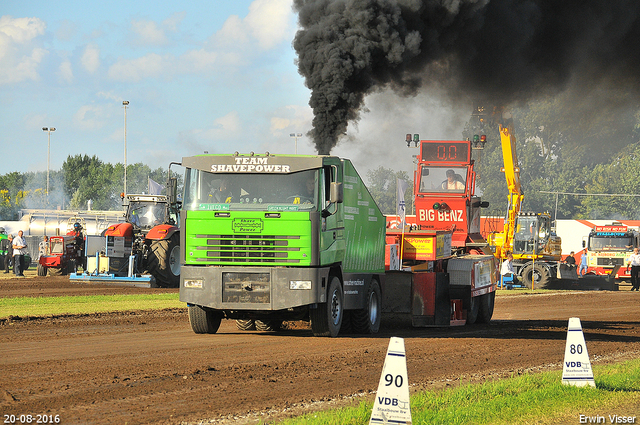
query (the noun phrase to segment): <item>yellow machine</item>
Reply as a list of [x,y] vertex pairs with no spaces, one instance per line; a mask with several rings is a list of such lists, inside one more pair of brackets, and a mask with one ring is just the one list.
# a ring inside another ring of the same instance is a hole
[[561,238],[551,233],[551,216],[547,213],[522,213],[521,208],[524,197],[520,182],[520,170],[518,166],[516,150],[516,138],[512,135],[511,127],[500,124],[500,133],[505,175],[508,187],[508,209],[502,232],[494,232],[488,235],[488,242],[496,257],[502,261],[506,258],[507,254],[511,252],[514,258],[513,264],[515,272],[521,279],[526,287],[541,289],[546,287],[558,275],[558,265],[561,258]]

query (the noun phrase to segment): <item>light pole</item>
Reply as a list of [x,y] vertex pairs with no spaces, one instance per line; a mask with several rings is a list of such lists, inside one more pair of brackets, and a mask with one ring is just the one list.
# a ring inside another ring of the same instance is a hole
[[302,137],[302,133],[292,133],[291,132],[290,137],[295,138],[295,154],[297,154],[297,141],[299,137]]
[[47,162],[47,183],[46,188],[47,206],[48,204],[49,185],[50,167],[50,140],[51,132],[55,132],[56,128],[50,127],[43,127],[42,130],[48,133],[48,141]]
[[129,101],[124,101],[122,102],[124,109],[124,194],[127,195],[127,144],[126,140],[127,130],[127,108],[129,104]]

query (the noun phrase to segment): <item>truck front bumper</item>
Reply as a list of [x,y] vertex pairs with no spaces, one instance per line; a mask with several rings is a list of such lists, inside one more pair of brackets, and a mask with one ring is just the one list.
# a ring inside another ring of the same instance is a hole
[[326,302],[326,288],[328,284],[329,268],[248,267],[189,266],[184,264],[181,268],[180,301],[205,307],[222,310],[278,311],[318,303]]

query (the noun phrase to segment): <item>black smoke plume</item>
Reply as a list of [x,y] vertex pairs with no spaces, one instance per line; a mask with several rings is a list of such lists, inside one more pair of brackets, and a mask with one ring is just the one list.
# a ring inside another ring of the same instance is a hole
[[617,82],[633,93],[640,88],[640,2],[636,0],[442,0],[438,1],[398,0],[294,0],[300,27],[293,44],[298,56],[299,71],[311,93],[310,105],[314,111],[313,128],[310,133],[319,154],[328,154],[345,132],[350,121],[357,121],[366,95],[375,91],[390,88],[404,95],[414,95],[422,86],[437,85],[445,88],[450,95],[489,99],[495,104],[504,105],[563,90],[570,84],[590,88],[602,83]]

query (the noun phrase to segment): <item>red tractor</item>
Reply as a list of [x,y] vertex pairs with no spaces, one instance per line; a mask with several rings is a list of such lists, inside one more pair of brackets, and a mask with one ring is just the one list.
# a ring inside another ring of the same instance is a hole
[[[180,243],[179,228],[177,228],[179,205],[176,201],[170,202],[170,197],[163,195],[130,194],[122,197],[126,207],[125,222],[109,226],[102,234],[107,237],[107,255],[110,261],[110,270],[123,275],[125,269],[129,269],[129,259],[133,260],[133,274],[139,274],[148,273],[155,277],[157,285],[163,287],[178,287],[180,282]],[[122,249],[125,253],[120,261],[116,255],[109,255],[110,247],[117,247],[118,240],[122,242]]]
[[38,262],[37,271],[38,276],[44,276],[48,275],[55,276],[70,274],[75,272],[77,265],[84,266],[85,262],[84,253],[84,237],[82,225],[76,222],[73,226],[73,229],[63,236],[52,236],[41,243],[40,250],[41,250]]

